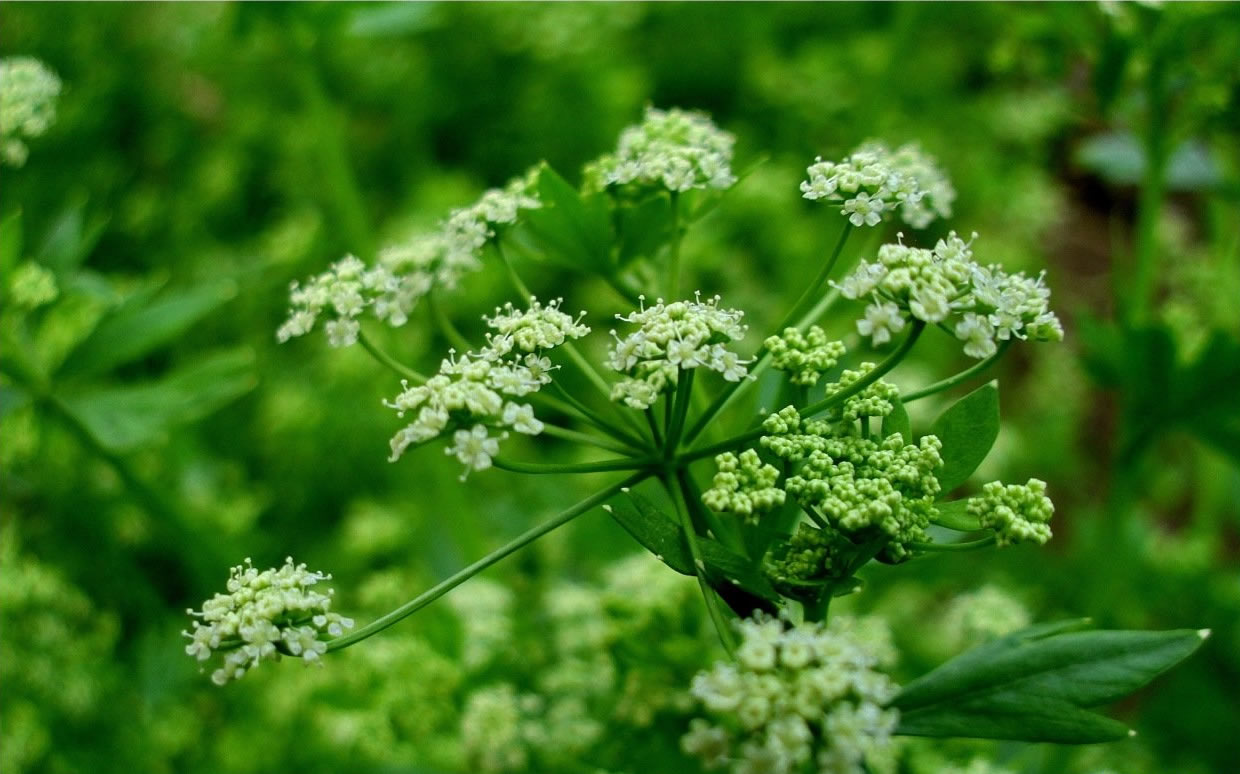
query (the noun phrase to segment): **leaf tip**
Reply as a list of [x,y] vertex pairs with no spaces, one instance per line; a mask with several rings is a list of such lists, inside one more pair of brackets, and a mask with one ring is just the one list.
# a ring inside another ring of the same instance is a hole
[[611,513],[613,512],[612,506],[608,504],[604,504],[600,507],[606,512]]
[[623,487],[619,490],[623,493],[628,493],[631,491],[629,487]]
[[1208,628],[1205,628],[1197,630],[1197,634],[1201,640],[1205,640],[1209,638],[1212,633],[1212,630]]
[[1128,736],[1129,738],[1133,738],[1137,736],[1138,732],[1134,729],[1129,728],[1128,732]]

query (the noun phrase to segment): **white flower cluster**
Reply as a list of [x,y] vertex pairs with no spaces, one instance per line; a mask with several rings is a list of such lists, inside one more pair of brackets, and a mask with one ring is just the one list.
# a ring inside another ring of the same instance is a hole
[[958,317],[952,330],[964,344],[964,354],[981,359],[997,352],[997,341],[1029,338],[1053,341],[1063,340],[1063,329],[1056,315],[1049,310],[1050,290],[1044,284],[1044,274],[1031,279],[1022,273],[1009,274],[996,264],[983,267],[974,261],[971,246],[952,231],[946,239],[940,239],[933,250],[910,247],[900,242],[881,246],[875,262],[864,261],[837,286],[843,296],[850,299],[873,298],[856,328],[864,336],[870,336],[876,346],[891,340],[892,335],[902,330],[910,317],[932,324],[945,324],[952,315]]
[[1031,621],[1030,611],[1021,601],[1005,590],[993,585],[987,584],[973,591],[959,595],[952,600],[941,617],[941,627],[951,653],[958,653],[987,641],[1003,636],[1029,625]]
[[416,412],[416,418],[391,439],[391,461],[397,460],[410,446],[431,440],[456,427],[447,455],[454,455],[466,466],[462,481],[470,471],[488,469],[506,433],[490,436],[490,428],[502,428],[529,435],[539,435],[545,426],[534,415],[532,406],[506,399],[532,394],[551,381],[552,362],[544,353],[567,341],[585,336],[591,329],[560,309],[560,298],[544,305],[531,296],[529,310],[517,311],[510,304],[496,310],[495,316],[484,319],[496,333],[488,334],[487,345],[477,352],[457,356],[454,352],[441,362],[440,371],[423,384],[412,386],[402,380],[403,391],[392,401],[384,403],[403,417],[406,412]]
[[651,107],[646,110],[643,122],[622,131],[616,151],[595,161],[587,170],[587,176],[597,188],[633,183],[663,187],[674,192],[683,192],[694,188],[727,189],[737,181],[730,167],[735,137],[717,128],[704,114],[673,109],[665,111]]
[[878,659],[844,619],[826,626],[808,623],[791,626],[780,620],[761,616],[737,623],[741,638],[736,663],[717,662],[712,670],[697,674],[690,689],[714,720],[694,719],[681,743],[685,752],[701,760],[707,770],[726,769],[733,774],[789,774],[811,771],[827,774],[862,774],[891,755],[892,735],[898,721],[898,713],[882,706],[896,694],[897,685],[876,669]]
[[724,345],[742,339],[748,327],[740,322],[745,313],[734,309],[719,308],[719,296],[703,302],[698,294],[694,300],[665,304],[661,298],[651,307],[645,308],[643,296],[640,310],[627,316],[617,315],[617,319],[641,326],[639,330],[621,339],[614,330],[610,332],[616,341],[611,350],[608,366],[628,377],[613,386],[611,398],[636,409],[646,409],[655,403],[661,393],[675,389],[680,371],[701,367],[720,373],[726,381],[735,382],[747,377],[749,360],[744,360]]
[[0,61],[0,160],[14,167],[23,167],[28,155],[28,148],[23,140],[43,135],[56,119],[56,100],[63,88],[60,79],[39,60],[29,57],[12,57]]
[[311,332],[320,315],[327,311],[333,318],[324,325],[331,347],[344,347],[356,343],[360,329],[358,318],[368,307],[379,320],[395,327],[403,326],[417,302],[434,287],[454,288],[465,273],[477,270],[481,265],[479,256],[487,241],[494,236],[494,225],[516,223],[521,210],[542,206],[532,194],[537,169],[513,181],[505,188],[488,190],[474,205],[454,210],[438,230],[383,249],[372,268],[351,254],[305,283],[293,282],[290,289],[290,314],[277,331],[277,339],[282,342]]
[[195,618],[192,631],[182,633],[192,641],[184,650],[200,662],[207,662],[214,654],[222,654],[221,665],[212,673],[211,680],[220,686],[240,677],[264,660],[278,660],[282,654],[301,658],[307,663],[316,663],[327,648],[322,636],[338,637],[354,625],[353,621],[330,611],[334,591],[318,592],[310,588],[332,576],[306,570],[306,564],[294,564],[290,557],[281,568],[258,571],[247,557],[244,564],[232,568],[226,587],[228,593],[215,595],[204,603],[202,612],[188,611]]
[[60,295],[54,272],[37,263],[28,261],[15,268],[11,273],[8,290],[9,298],[16,306],[27,309],[34,309],[52,302]]
[[915,228],[925,228],[936,218],[949,218],[956,193],[945,173],[937,165],[934,159],[912,144],[902,146],[893,152],[882,143],[868,142],[839,162],[825,161],[819,157],[807,170],[808,179],[799,186],[804,198],[842,203],[842,212],[854,226],[873,226],[898,209],[900,218]]

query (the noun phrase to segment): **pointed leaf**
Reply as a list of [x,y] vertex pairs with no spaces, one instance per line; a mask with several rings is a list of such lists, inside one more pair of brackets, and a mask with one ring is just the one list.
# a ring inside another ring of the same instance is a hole
[[68,207],[53,224],[45,238],[36,256],[37,260],[60,274],[67,274],[76,269],[93,250],[101,237],[108,220],[104,218],[87,218],[85,202],[79,202]]
[[1099,742],[1121,738],[1128,733],[1123,725],[1083,710],[1120,699],[1140,688],[1193,653],[1201,644],[1206,634],[1188,630],[1154,632],[1132,631],[1079,631],[1081,620],[1032,626],[969,651],[905,686],[892,703],[902,714],[899,733],[932,736],[958,736],[1069,743]]
[[542,258],[575,270],[611,274],[610,249],[612,237],[608,202],[603,194],[583,196],[549,166],[544,165],[539,173],[538,192],[542,204],[540,208],[524,211],[522,216],[525,246]]
[[968,394],[944,411],[933,424],[929,432],[941,439],[943,446],[942,455],[944,464],[938,475],[943,494],[950,492],[965,482],[986,457],[998,435],[1000,422],[998,386],[996,381],[991,381]]
[[102,446],[114,451],[123,452],[163,438],[175,426],[197,420],[209,414],[253,388],[257,382],[253,373],[254,355],[249,349],[237,349],[214,354],[181,369],[157,381],[140,384],[98,388],[62,398],[62,404]]
[[106,316],[94,330],[69,356],[61,366],[58,377],[65,378],[103,373],[147,354],[177,337],[204,316],[235,295],[235,285],[230,281],[221,281],[170,294],[152,301],[147,293],[135,294]]
[[637,258],[653,258],[671,237],[671,214],[670,201],[666,195],[661,194],[651,196],[637,203],[622,205],[615,210],[619,243],[618,262],[622,268]]
[[982,529],[979,519],[967,512],[968,502],[967,498],[953,501],[936,503],[935,507],[939,514],[931,519],[934,524],[951,529],[963,532],[970,532],[977,531]]
[[693,559],[679,526],[641,496],[631,492],[612,499],[607,508],[612,517],[642,545],[658,559],[677,572],[687,575],[695,575]]

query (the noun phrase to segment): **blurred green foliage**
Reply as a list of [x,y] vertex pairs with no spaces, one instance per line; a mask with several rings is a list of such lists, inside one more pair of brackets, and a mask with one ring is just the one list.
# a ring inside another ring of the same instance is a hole
[[[385,463],[391,416],[378,408],[394,381],[359,351],[331,352],[314,340],[275,345],[287,284],[350,251],[363,256],[544,159],[568,171],[606,150],[646,104],[704,109],[739,138],[738,157],[764,161],[685,241],[689,283],[750,311],[755,331],[771,325],[836,237],[837,225],[799,199],[795,184],[814,155],[838,154],[866,138],[920,142],[948,169],[960,194],[953,226],[980,231],[985,249],[1016,270],[1045,268],[1070,337],[1066,348],[1032,348],[1003,363],[1004,430],[978,476],[1045,477],[1059,507],[1051,547],[901,566],[846,604],[892,619],[906,679],[929,670],[961,645],[959,595],[992,583],[1017,596],[1037,620],[1092,614],[1102,626],[1216,629],[1200,655],[1117,711],[1141,737],[1099,750],[961,742],[926,754],[963,760],[980,751],[1025,772],[1224,771],[1233,763],[1240,664],[1240,304],[1240,71],[1240,8],[1233,5],[603,4],[409,4],[3,5],[0,53],[44,60],[64,81],[57,124],[31,145],[25,167],[0,171],[2,549],[0,553],[0,767],[6,771],[389,771],[468,770],[454,746],[472,679],[461,676],[453,617],[433,609],[313,672],[284,668],[219,691],[180,652],[185,609],[209,595],[244,555],[266,567],[287,553],[336,573],[340,610],[375,616],[570,501],[573,493],[493,471],[459,486],[454,465],[433,452]],[[539,585],[590,580],[633,546],[624,531],[589,516],[489,574],[537,600]],[[480,272],[452,301],[462,326],[505,298],[502,275]],[[410,362],[433,363],[446,345],[420,316],[384,343]],[[535,293],[586,297],[599,289],[550,264],[533,281]],[[683,760],[636,735],[629,767],[679,769]],[[918,350],[924,375],[937,378],[952,350],[929,341]],[[30,266],[51,272],[55,297],[31,305]],[[519,655],[500,672],[519,684],[534,671]],[[926,400],[912,422],[925,426],[945,402]],[[539,622],[530,617],[514,648],[538,642]]]

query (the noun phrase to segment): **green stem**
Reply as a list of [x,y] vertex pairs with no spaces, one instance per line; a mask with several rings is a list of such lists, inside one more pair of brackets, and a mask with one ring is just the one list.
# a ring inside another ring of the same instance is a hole
[[680,370],[671,416],[671,420],[667,428],[667,435],[665,447],[665,459],[672,459],[679,444],[684,423],[688,409],[695,373],[694,369]]
[[639,435],[631,433],[601,417],[588,406],[573,396],[557,383],[553,382],[550,386],[562,397],[563,402],[549,396],[543,396],[543,400],[561,405],[559,410],[567,412],[574,411],[585,421],[640,450],[646,451],[650,448]]
[[997,537],[993,534],[984,538],[972,541],[953,543],[933,543],[911,542],[904,545],[913,550],[928,552],[963,552],[981,549],[996,545]]
[[774,331],[775,335],[780,335],[789,326],[798,321],[828,278],[836,265],[841,254],[844,246],[855,227],[849,222],[845,221],[843,229],[828,259],[822,266],[818,274],[802,294]]
[[501,238],[497,237],[494,242],[496,250],[505,268],[510,281],[518,294],[527,303],[533,295],[517,273],[511,261],[503,248]]
[[592,446],[625,455],[630,454],[635,451],[642,451],[644,450],[631,448],[626,444],[620,443],[607,439],[550,424],[544,423],[543,431],[547,435]]
[[656,447],[663,445],[662,436],[654,413],[651,408],[647,408],[644,412],[652,437],[654,443]]
[[498,456],[493,458],[492,462],[496,468],[517,473],[540,475],[545,474],[563,474],[586,473],[632,470],[641,470],[660,461],[652,458],[627,458],[585,463],[542,464],[513,461]]
[[989,357],[976,363],[972,366],[948,378],[901,396],[901,401],[906,404],[952,388],[973,378],[984,372],[997,362],[1012,344],[1015,339],[1009,339],[1000,343],[996,352]]
[[670,194],[671,220],[671,230],[672,234],[668,249],[667,270],[667,302],[671,303],[679,299],[679,260],[681,237],[681,232],[679,218],[679,193],[673,190]]
[[471,345],[455,326],[435,299],[435,294],[431,292],[426,294],[425,298],[427,306],[434,322],[440,329],[451,345],[461,353],[467,353],[472,351]]
[[[891,353],[880,363],[855,382],[815,403],[800,409],[798,413],[804,419],[840,405],[849,398],[859,393],[886,374],[906,356],[924,329],[925,323],[919,320],[914,320],[909,333],[897,349]],[[734,449],[758,438],[765,432],[760,425],[743,433],[716,444],[685,453],[677,458],[680,464]]]
[[702,504],[701,499],[701,493],[686,469],[681,468],[676,471],[677,481],[685,495],[686,500],[692,516],[696,514],[699,520],[703,523],[727,546],[742,556],[748,556],[748,551],[739,532],[734,529],[735,521],[729,521],[725,523],[718,515]]
[[695,574],[709,614],[722,643],[729,655],[734,658],[736,646],[732,630],[725,619],[714,591],[706,580],[704,573],[705,565],[697,539],[697,535],[686,507],[685,494],[679,487],[674,484],[669,474],[665,472],[663,482],[673,501],[695,565]]
[[[792,309],[774,330],[774,335],[779,335],[793,322],[798,329],[803,329],[822,314],[828,304],[819,303],[823,308],[813,310],[804,317],[798,318],[801,309],[820,289],[836,265],[848,238],[855,228],[847,222],[831,254],[815,279],[794,305]],[[719,413],[725,409],[747,389],[770,366],[771,354],[764,349],[757,361],[749,371],[749,377],[728,385],[715,399],[695,422],[684,438],[686,443],[692,443]],[[832,291],[825,296],[823,301],[838,299],[838,291]]]
[[527,531],[503,546],[452,575],[403,605],[365,626],[344,636],[334,639],[327,643],[328,652],[340,650],[370,637],[386,629],[424,607],[475,575],[511,554],[595,507],[625,488],[635,485],[650,474],[638,473],[610,486],[560,513],[552,519]]
[[380,363],[389,368],[402,377],[416,384],[422,384],[427,381],[427,377],[399,362],[377,346],[363,331],[359,331],[358,341],[367,352]]

